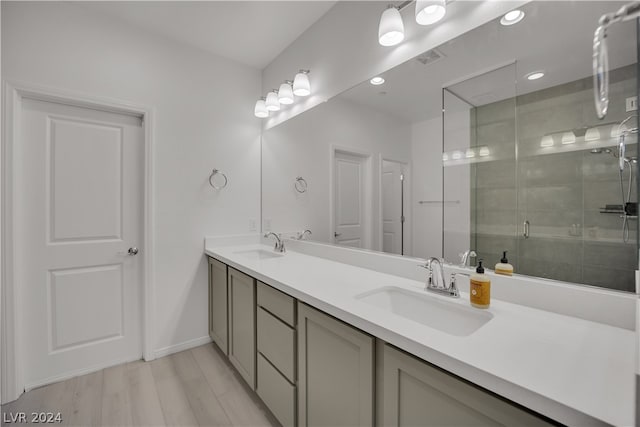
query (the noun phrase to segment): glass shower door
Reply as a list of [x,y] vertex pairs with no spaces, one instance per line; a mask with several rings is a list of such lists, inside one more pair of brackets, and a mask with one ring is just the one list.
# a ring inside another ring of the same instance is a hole
[[475,250],[478,259],[484,259],[484,265],[492,269],[501,258],[504,250],[516,259],[517,244],[516,155],[515,92],[515,64],[510,64],[450,86],[443,90],[443,115],[444,143],[443,150],[444,190],[443,223],[444,235],[444,256],[447,261],[458,262],[459,254],[469,249]]

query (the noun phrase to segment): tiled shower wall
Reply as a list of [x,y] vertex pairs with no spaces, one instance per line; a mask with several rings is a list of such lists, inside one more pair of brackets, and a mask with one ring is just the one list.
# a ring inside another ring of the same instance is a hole
[[[488,145],[499,160],[471,164],[471,244],[489,267],[500,261],[502,251],[508,251],[508,257],[518,273],[572,282],[589,284],[627,291],[634,291],[634,271],[637,266],[637,220],[631,220],[628,243],[622,239],[622,220],[619,215],[599,213],[606,204],[622,204],[618,160],[608,153],[592,154],[589,149],[555,153],[553,149],[541,155],[540,142],[545,135],[568,130],[581,129],[602,124],[595,115],[591,77],[472,109],[472,140],[477,146]],[[610,108],[604,123],[620,122],[631,114],[625,111],[625,99],[636,94],[636,64],[615,70],[611,73]],[[530,237],[525,239],[523,233],[525,219],[530,222]],[[637,147],[635,143],[628,147],[627,155],[637,156]],[[624,170],[624,189],[628,188],[629,168]],[[634,178],[631,201],[637,201],[636,182]]]

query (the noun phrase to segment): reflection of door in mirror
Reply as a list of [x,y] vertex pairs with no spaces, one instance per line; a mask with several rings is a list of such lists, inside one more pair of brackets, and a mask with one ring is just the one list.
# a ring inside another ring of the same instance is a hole
[[407,166],[405,163],[387,160],[382,160],[382,180],[381,191],[382,213],[382,250],[388,253],[405,254],[405,234],[406,228],[405,201],[406,179],[408,175],[406,172]]
[[363,248],[369,248],[368,228],[366,224],[365,207],[367,203],[369,190],[367,187],[369,182],[366,178],[367,173],[368,157],[358,154],[335,150],[334,155],[334,230],[335,243],[342,245]]

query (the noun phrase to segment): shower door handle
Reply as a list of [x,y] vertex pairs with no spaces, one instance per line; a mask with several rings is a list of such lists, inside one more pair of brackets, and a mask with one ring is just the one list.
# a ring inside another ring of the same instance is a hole
[[525,239],[528,239],[530,234],[529,232],[530,230],[530,224],[528,220],[525,220],[523,226],[524,224],[523,231],[523,235]]

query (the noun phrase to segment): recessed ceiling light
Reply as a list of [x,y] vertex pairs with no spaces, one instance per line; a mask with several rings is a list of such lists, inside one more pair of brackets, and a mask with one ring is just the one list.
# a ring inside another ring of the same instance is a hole
[[384,83],[385,82],[384,78],[380,77],[381,76],[376,76],[370,80],[370,83],[373,85],[380,85]]
[[513,25],[519,22],[524,18],[525,14],[523,11],[519,10],[514,10],[507,13],[501,18],[500,23],[504,26],[508,26]]
[[525,76],[528,80],[536,80],[541,78],[546,74],[542,71],[536,71],[530,73]]

